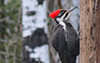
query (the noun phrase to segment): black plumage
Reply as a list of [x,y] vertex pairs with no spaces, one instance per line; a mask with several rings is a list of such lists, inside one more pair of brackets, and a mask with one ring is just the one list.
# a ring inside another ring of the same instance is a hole
[[53,32],[51,38],[52,36],[51,40],[51,43],[55,49],[58,53],[62,63],[76,63],[76,57],[79,53],[79,39],[76,32],[71,24],[71,23],[66,20],[63,20],[63,22],[64,22],[66,26],[66,30],[64,30],[62,25],[58,24],[57,28],[56,26]]

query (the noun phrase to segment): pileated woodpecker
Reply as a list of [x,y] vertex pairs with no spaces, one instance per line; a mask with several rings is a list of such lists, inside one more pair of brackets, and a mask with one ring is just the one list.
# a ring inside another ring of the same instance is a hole
[[53,18],[57,23],[58,25],[59,26],[55,27],[51,37],[53,37],[51,39],[51,43],[55,49],[58,53],[62,63],[76,63],[76,57],[79,53],[79,39],[77,34],[70,22],[65,18],[68,18],[70,15],[71,11],[75,9],[77,7],[74,7],[74,8],[68,11],[67,10],[59,9],[51,13],[50,13],[49,17]]

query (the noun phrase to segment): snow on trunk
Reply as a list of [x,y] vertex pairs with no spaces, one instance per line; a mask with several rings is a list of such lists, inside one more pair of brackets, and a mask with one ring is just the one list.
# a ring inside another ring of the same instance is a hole
[[[22,13],[23,11],[22,17],[23,31],[23,37],[31,36],[37,28],[43,28],[45,32],[46,34],[47,32],[47,20],[46,22],[47,16],[47,11],[46,13],[47,6],[46,1],[42,0],[22,0]],[[49,56],[48,49],[48,45],[44,44],[46,45],[38,46],[33,49],[29,46],[27,45],[25,46],[25,50],[29,52],[30,54],[29,53],[29,58],[34,58],[37,62],[39,57],[39,60],[43,62],[44,63],[49,63]],[[32,52],[33,51],[35,52]]]
[[[22,4],[23,8],[22,12],[23,12],[22,20],[23,26],[23,37],[25,37],[32,34],[35,29],[36,31],[36,28],[44,28],[46,33],[47,33],[47,26],[46,17],[47,19],[46,8],[47,8],[46,5],[46,1],[44,1],[42,5],[38,5],[38,4],[37,0],[22,0]],[[29,16],[29,10],[31,14],[32,11],[34,11],[34,15]],[[28,14],[28,15],[27,16],[27,14]]]
[[47,58],[48,56],[48,52],[49,54],[48,49],[48,45],[44,45],[40,47],[37,47],[34,49],[35,53],[31,53],[30,56],[30,58],[35,58],[36,62],[38,59],[39,57],[40,59],[43,63],[49,63],[49,58]]

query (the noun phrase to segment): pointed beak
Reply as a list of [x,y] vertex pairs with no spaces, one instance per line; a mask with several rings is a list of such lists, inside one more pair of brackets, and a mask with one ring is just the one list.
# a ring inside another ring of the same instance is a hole
[[68,13],[72,11],[77,8],[77,6],[68,11]]

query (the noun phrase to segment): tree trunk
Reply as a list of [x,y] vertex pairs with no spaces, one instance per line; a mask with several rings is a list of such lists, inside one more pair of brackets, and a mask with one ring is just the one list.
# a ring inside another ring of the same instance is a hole
[[80,63],[100,63],[100,0],[80,0],[80,37],[81,35],[80,44]]
[[22,17],[23,29],[23,35],[24,39],[23,46],[23,63],[49,63],[49,59],[48,46],[47,31],[47,19],[46,21],[47,17],[47,13],[46,11],[47,7],[46,2],[45,0],[22,0],[22,9],[23,13]]

